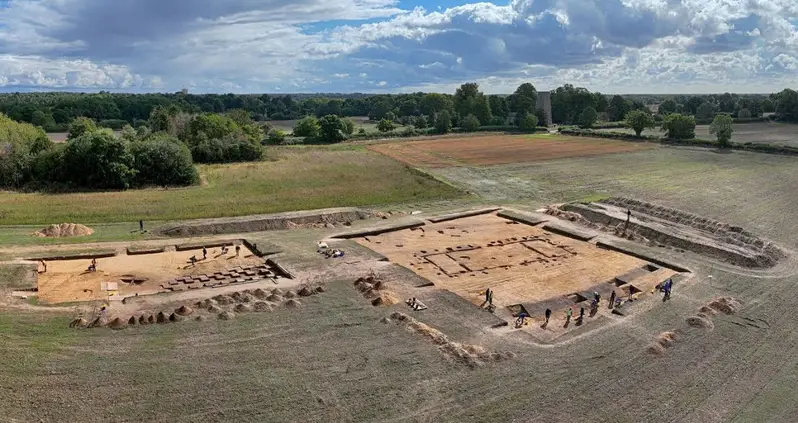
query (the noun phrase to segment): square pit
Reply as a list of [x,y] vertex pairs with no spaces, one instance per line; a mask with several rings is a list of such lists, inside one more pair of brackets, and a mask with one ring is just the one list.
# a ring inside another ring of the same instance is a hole
[[[573,293],[589,292],[600,286],[606,290],[613,289],[615,276],[626,274],[649,265],[646,261],[622,253],[599,248],[592,244],[553,233],[538,227],[518,223],[490,214],[486,214],[385,233],[374,236],[355,238],[357,242],[382,254],[393,262],[408,268],[438,286],[454,292],[477,305],[483,305],[485,289],[489,288],[494,291],[494,305],[508,307],[522,304],[528,308],[549,302],[566,301]],[[651,278],[666,278],[676,273],[667,269],[659,269]]]

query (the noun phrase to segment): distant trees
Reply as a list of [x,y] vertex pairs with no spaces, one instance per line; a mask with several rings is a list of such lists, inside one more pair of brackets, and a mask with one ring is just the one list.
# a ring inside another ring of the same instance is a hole
[[702,102],[698,107],[695,115],[697,119],[706,120],[712,119],[716,112],[717,107],[714,103],[706,102]]
[[465,117],[462,121],[460,127],[464,130],[470,132],[474,132],[478,130],[480,126],[480,120],[476,116],[472,114]]
[[67,139],[70,140],[78,137],[86,133],[91,132],[97,130],[97,126],[93,120],[85,117],[78,117],[69,125],[69,129]]
[[676,113],[677,108],[677,104],[673,99],[668,99],[659,104],[658,109],[658,114],[666,115],[672,113]]
[[534,132],[536,129],[539,121],[537,116],[533,114],[523,114],[519,119],[518,125],[521,130],[525,131]]
[[315,117],[309,116],[298,121],[295,125],[293,129],[293,135],[299,137],[313,138],[318,137],[320,131],[319,122]]
[[776,106],[775,110],[781,120],[792,122],[798,122],[798,92],[791,89],[786,89],[774,95],[776,102]]
[[634,110],[626,113],[625,120],[626,126],[634,130],[636,135],[640,136],[643,130],[648,129],[653,129],[655,126],[655,120],[651,114],[641,110]]
[[444,110],[438,114],[437,118],[435,121],[435,129],[438,133],[443,134],[450,132],[452,127],[451,117],[448,111]]
[[613,96],[606,109],[607,113],[607,119],[613,122],[618,121],[622,121],[630,110],[631,106],[623,97],[619,95]]
[[586,107],[579,116],[578,123],[581,128],[591,128],[598,118],[598,114],[596,110],[592,107]]
[[319,132],[319,138],[322,142],[329,143],[337,143],[347,139],[347,127],[344,121],[336,115],[327,115],[318,120]]
[[733,119],[728,114],[718,114],[714,119],[709,128],[710,134],[716,135],[719,146],[725,147],[729,145],[733,131]]
[[695,139],[695,129],[696,123],[694,117],[676,113],[672,113],[664,118],[661,129],[666,132],[665,137],[675,139]]
[[378,131],[385,133],[385,132],[389,132],[395,129],[395,125],[394,125],[393,121],[387,119],[383,119],[378,123],[377,127]]

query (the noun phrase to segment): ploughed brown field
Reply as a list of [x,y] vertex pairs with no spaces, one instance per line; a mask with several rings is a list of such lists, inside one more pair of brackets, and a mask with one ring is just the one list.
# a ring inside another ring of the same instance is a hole
[[489,136],[473,136],[404,142],[391,142],[372,145],[368,148],[414,166],[425,167],[441,167],[471,165],[496,165],[532,162],[573,157],[580,157],[642,150],[655,147],[651,145],[612,140],[555,135],[493,135]]

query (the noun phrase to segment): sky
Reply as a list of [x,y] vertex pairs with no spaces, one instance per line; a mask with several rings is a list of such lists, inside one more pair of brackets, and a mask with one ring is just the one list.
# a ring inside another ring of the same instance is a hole
[[477,82],[486,94],[511,93],[521,83],[530,82],[543,92],[567,83],[606,93],[767,93],[798,85],[798,0],[517,0],[471,3],[461,0],[97,0],[0,0],[0,91],[72,90],[76,91],[171,92],[186,89],[193,93],[220,92],[247,93],[452,92],[463,82]]

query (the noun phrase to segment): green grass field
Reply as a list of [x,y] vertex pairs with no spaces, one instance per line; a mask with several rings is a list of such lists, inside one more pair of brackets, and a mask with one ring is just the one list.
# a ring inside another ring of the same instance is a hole
[[[355,124],[355,132],[362,128],[367,132],[377,132],[377,122],[371,121],[366,117],[358,116],[360,117],[350,117],[349,119],[353,120]],[[270,124],[276,128],[286,132],[291,133],[298,120],[283,120],[281,121],[269,121]],[[395,123],[397,129],[403,128],[405,126]]]
[[273,147],[268,154],[277,160],[252,163],[198,166],[203,182],[200,186],[175,189],[150,189],[115,192],[52,194],[6,192],[0,195],[0,219],[5,225],[47,224],[67,222],[89,224],[137,221],[141,219],[152,221],[221,217],[345,206],[364,206],[412,202],[461,197],[463,193],[393,160],[358,146],[345,145],[322,147]]

